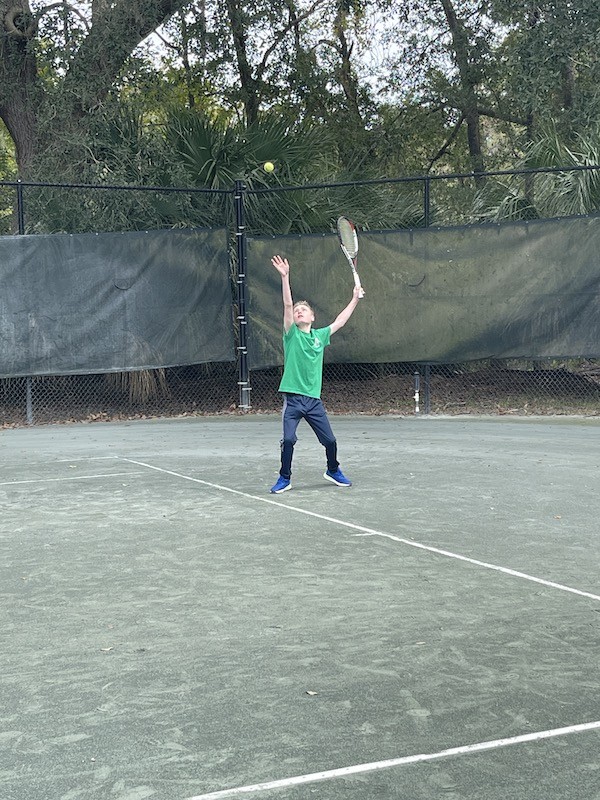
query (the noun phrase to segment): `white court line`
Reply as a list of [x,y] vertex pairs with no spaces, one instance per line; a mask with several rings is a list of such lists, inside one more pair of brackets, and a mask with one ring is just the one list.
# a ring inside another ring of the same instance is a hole
[[194,796],[187,800],[213,800],[276,789],[293,787],[299,785],[349,776],[422,762],[436,760],[453,756],[464,755],[530,742],[534,742],[571,734],[600,729],[600,720],[566,727],[456,747],[429,754],[420,754],[319,772],[251,785],[231,788]]
[[53,482],[66,482],[76,480],[91,480],[112,477],[125,477],[142,474],[142,471],[129,471],[129,472],[92,475],[75,475],[59,478],[46,478],[20,480],[4,482],[0,482],[0,486],[9,486],[27,484],[33,484]]
[[113,455],[108,456],[98,457],[83,457],[67,459],[59,459],[52,463],[70,463],[90,461],[103,460],[118,460],[120,456]]
[[122,460],[166,474],[226,492],[286,509],[358,531],[362,534],[386,538],[419,549],[439,555],[457,560],[539,584],[544,586],[591,599],[600,602],[600,595],[595,594],[533,576],[519,571],[475,559],[459,554],[380,531],[294,506],[213,483],[132,459],[122,457]]
[[475,559],[441,549],[408,540],[383,532],[379,532],[376,534],[363,534],[366,535],[376,535],[426,550],[475,565],[540,584],[550,588],[554,588],[559,590],[569,592],[581,596],[600,601],[600,596],[544,579],[539,578],[519,571]]

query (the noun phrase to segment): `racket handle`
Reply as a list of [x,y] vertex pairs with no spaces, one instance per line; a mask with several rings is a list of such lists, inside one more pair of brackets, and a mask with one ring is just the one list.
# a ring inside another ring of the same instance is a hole
[[357,272],[353,269],[354,281],[356,286],[359,290],[359,298],[363,298],[365,294],[365,293],[361,285],[361,282]]

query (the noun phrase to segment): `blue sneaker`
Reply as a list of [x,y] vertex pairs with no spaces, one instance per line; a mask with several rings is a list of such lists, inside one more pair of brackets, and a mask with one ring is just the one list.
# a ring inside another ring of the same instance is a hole
[[291,480],[280,476],[274,486],[270,490],[271,493],[281,493],[291,489]]
[[351,481],[345,477],[341,470],[339,468],[334,472],[328,470],[324,473],[323,477],[339,486],[344,487],[348,487],[352,485]]

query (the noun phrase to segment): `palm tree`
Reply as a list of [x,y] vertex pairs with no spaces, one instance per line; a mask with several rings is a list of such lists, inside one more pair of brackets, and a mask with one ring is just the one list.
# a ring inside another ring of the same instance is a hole
[[[335,221],[341,212],[351,216],[363,229],[411,227],[423,224],[419,187],[361,181],[363,171],[341,163],[334,139],[325,126],[306,122],[290,124],[278,116],[265,114],[252,124],[211,119],[193,110],[177,110],[168,117],[165,129],[169,149],[182,168],[191,185],[215,189],[230,189],[239,178],[245,183],[246,228],[250,234],[318,233],[335,231]],[[275,165],[274,172],[266,173],[262,167],[267,160]],[[228,218],[221,203],[218,209],[221,224]]]
[[475,207],[475,217],[489,221],[560,217],[596,213],[600,211],[600,123],[574,135],[572,142],[566,142],[554,124],[548,125],[530,146],[517,169],[546,170],[515,176],[505,176],[478,196]]

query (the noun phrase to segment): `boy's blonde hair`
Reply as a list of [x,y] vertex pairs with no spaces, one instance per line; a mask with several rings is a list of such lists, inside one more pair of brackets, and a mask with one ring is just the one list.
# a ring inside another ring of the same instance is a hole
[[297,306],[302,305],[307,306],[311,311],[314,315],[314,310],[309,302],[305,300],[301,300],[294,302],[293,308],[295,309]]

